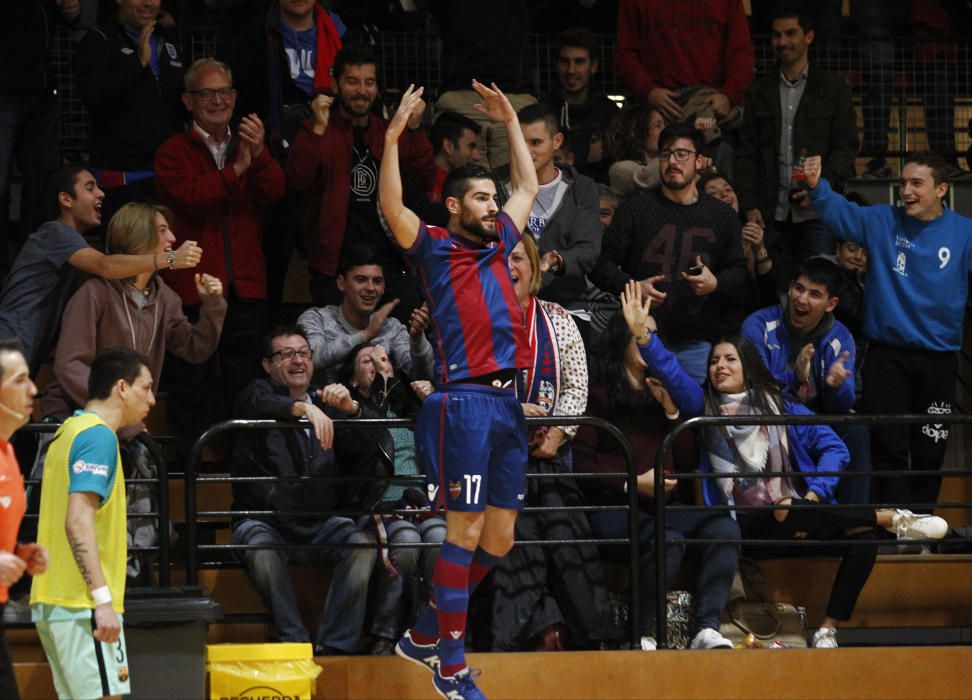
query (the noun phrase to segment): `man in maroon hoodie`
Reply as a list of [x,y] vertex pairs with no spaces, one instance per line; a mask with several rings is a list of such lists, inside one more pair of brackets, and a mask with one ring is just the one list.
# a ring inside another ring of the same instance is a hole
[[[412,311],[421,304],[416,283],[403,258],[383,230],[377,214],[377,177],[388,121],[373,113],[379,92],[376,57],[368,47],[346,46],[336,55],[333,66],[337,97],[320,94],[312,102],[314,117],[302,124],[288,153],[287,174],[289,186],[308,197],[305,235],[311,278],[311,295],[315,307],[341,304],[341,296],[335,281],[339,263],[345,251],[357,244],[365,244],[377,252],[385,272],[386,292],[383,303],[394,298],[401,299],[393,314],[406,324]],[[399,143],[402,170],[414,191],[423,192],[431,189],[436,173],[432,147],[420,125],[420,112],[413,116]]]

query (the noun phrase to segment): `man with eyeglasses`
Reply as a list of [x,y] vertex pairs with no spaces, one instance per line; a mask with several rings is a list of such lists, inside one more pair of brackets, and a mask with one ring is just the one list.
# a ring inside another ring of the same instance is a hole
[[[192,118],[187,130],[166,140],[155,155],[159,199],[175,214],[172,229],[177,240],[193,239],[210,252],[196,271],[222,280],[228,308],[218,354],[223,384],[224,412],[228,413],[239,390],[259,374],[259,344],[268,325],[266,268],[262,248],[265,207],[284,196],[286,184],[283,170],[265,146],[264,125],[256,114],[244,116],[235,130],[230,125],[237,99],[229,67],[213,58],[198,59],[187,71],[182,99]],[[169,420],[181,451],[214,419],[211,415],[216,358],[203,365],[192,365],[170,357]],[[193,323],[198,318],[200,299],[191,273],[166,272],[166,282],[179,294]]]
[[703,163],[701,134],[689,124],[677,122],[665,128],[659,138],[660,188],[636,193],[618,208],[602,242],[601,257],[589,277],[597,286],[611,294],[619,294],[629,279],[639,280],[644,295],[650,298],[659,329],[688,374],[702,383],[706,374],[709,349],[712,342],[727,331],[723,317],[728,304],[742,289],[746,272],[739,219],[731,207],[698,190],[695,177]]
[[159,146],[169,137],[182,129],[185,117],[179,100],[186,64],[172,17],[160,9],[161,0],[117,0],[117,14],[85,35],[79,43],[75,59],[74,73],[79,94],[90,118],[90,169],[105,196],[102,214],[105,224],[123,204],[132,201],[155,202],[153,157]]
[[[262,366],[266,376],[249,383],[238,397],[233,416],[244,419],[267,419],[290,422],[306,421],[307,429],[241,430],[235,436],[232,473],[234,477],[290,477],[290,480],[234,482],[233,487],[233,511],[264,511],[242,516],[233,524],[233,545],[305,546],[297,549],[247,549],[239,551],[252,583],[271,611],[276,629],[275,642],[313,642],[316,654],[348,654],[358,651],[364,626],[369,583],[376,560],[374,539],[347,517],[321,514],[343,508],[342,483],[309,479],[341,475],[341,464],[357,464],[358,455],[337,454],[336,448],[350,449],[354,444],[354,434],[336,436],[331,417],[368,416],[367,410],[352,399],[346,387],[336,384],[318,390],[311,387],[312,352],[302,329],[298,327],[277,327],[262,341]],[[305,627],[288,569],[288,563],[331,566],[332,574],[320,626],[312,639]]]

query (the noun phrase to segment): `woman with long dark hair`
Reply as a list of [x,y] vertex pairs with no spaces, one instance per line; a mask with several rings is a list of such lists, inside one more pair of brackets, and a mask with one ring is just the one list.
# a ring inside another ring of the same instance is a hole
[[[636,463],[639,498],[640,608],[640,649],[655,650],[654,624],[656,587],[653,459],[663,438],[680,420],[679,411],[659,381],[646,376],[647,366],[620,310],[613,316],[592,355],[591,378],[587,415],[603,418],[618,427],[629,441]],[[718,632],[720,614],[727,600],[738,561],[738,545],[727,543],[705,545],[699,548],[700,567],[696,587],[696,616],[697,632],[690,645],[694,649],[726,648],[733,645]],[[682,539],[732,540],[741,537],[737,523],[724,512],[670,512],[666,519],[666,573],[670,580],[677,572],[687,549]],[[575,468],[580,472],[623,472],[626,468],[620,447],[612,437],[590,426],[579,427],[574,447]],[[589,504],[598,506],[627,505],[626,480],[606,477],[580,481]],[[598,510],[588,514],[592,529],[597,538],[626,538],[629,514],[621,510]],[[691,470],[698,456],[690,432],[682,432],[676,441],[668,467]],[[675,499],[676,478],[665,478],[663,497]],[[626,562],[627,551],[611,551]],[[654,320],[647,316],[646,323],[654,331]]]
[[[862,507],[822,508],[819,504],[834,504],[838,476],[820,473],[842,471],[849,460],[847,448],[828,425],[753,426],[711,426],[704,429],[700,470],[718,477],[704,481],[703,492],[706,505],[731,506],[769,506],[762,510],[733,511],[745,539],[797,540],[846,538],[852,542],[835,551],[841,558],[825,614],[812,640],[813,647],[836,648],[836,626],[849,619],[876,560],[877,549],[870,541],[878,538],[877,528],[883,528],[905,538],[941,539],[949,528],[942,518],[914,514],[905,510],[876,510]],[[710,352],[707,379],[701,387],[683,371],[676,358],[645,325],[650,306],[637,283],[629,283],[622,294],[622,308],[626,321],[636,339],[641,357],[666,387],[685,418],[703,415],[746,417],[760,415],[811,414],[803,405],[785,399],[754,346],[742,336],[731,336],[715,344]],[[759,556],[776,556],[787,553],[808,553],[806,548],[782,546],[760,546]],[[782,475],[763,475],[776,471]]]

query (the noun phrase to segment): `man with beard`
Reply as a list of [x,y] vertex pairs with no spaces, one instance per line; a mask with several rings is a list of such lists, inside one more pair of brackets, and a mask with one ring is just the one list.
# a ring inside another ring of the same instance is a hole
[[713,339],[725,332],[722,319],[724,306],[742,288],[746,273],[739,220],[732,208],[697,190],[696,174],[702,165],[702,135],[689,124],[675,123],[665,128],[659,138],[661,187],[656,190],[640,191],[620,206],[603,238],[601,256],[590,277],[597,286],[611,294],[619,295],[628,279],[639,280],[644,294],[651,299],[660,331],[688,374],[701,383],[705,378],[708,354]]
[[[420,305],[418,288],[402,256],[389,241],[379,222],[376,207],[378,164],[382,156],[388,121],[372,113],[379,91],[375,54],[368,48],[348,45],[335,56],[333,74],[337,87],[337,97],[321,94],[312,101],[314,117],[301,125],[288,155],[287,176],[291,188],[307,194],[304,232],[311,278],[310,289],[314,305],[319,307],[342,302],[336,282],[337,269],[350,244],[366,244],[375,250],[385,271],[386,301],[397,297],[400,301],[393,316],[407,323],[412,311]],[[404,170],[414,191],[425,192],[432,187],[436,172],[431,144],[420,127],[422,109],[412,115],[400,145]]]
[[514,389],[516,372],[531,365],[526,325],[513,286],[506,258],[520,240],[538,190],[537,176],[514,108],[494,83],[490,89],[473,80],[472,86],[484,103],[477,108],[493,122],[504,125],[510,145],[510,195],[502,211],[498,211],[496,188],[489,171],[472,164],[451,171],[443,186],[443,198],[450,215],[448,229],[427,225],[403,204],[398,142],[412,116],[422,111],[421,90],[408,89],[386,133],[380,177],[381,212],[397,244],[417,270],[433,317],[436,336],[436,391],[424,400],[415,429],[417,452],[436,508],[446,508],[447,533],[433,575],[433,603],[398,643],[395,653],[434,672],[434,685],[439,694],[452,700],[478,700],[485,697],[478,689],[465,662],[464,643],[469,594],[513,544],[515,518],[525,499],[527,448],[524,414]]

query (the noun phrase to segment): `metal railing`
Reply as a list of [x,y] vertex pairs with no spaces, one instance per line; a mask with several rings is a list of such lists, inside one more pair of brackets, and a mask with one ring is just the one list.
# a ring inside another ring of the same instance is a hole
[[[273,480],[282,481],[281,477],[208,477],[197,474],[205,445],[217,435],[234,430],[306,430],[307,424],[269,420],[246,420],[236,419],[215,424],[205,431],[193,445],[185,465],[185,496],[186,526],[184,540],[186,548],[186,581],[191,587],[198,584],[200,565],[199,554],[203,551],[225,551],[253,549],[287,549],[371,547],[371,544],[353,545],[331,545],[295,544],[273,545],[199,544],[199,519],[210,517],[232,517],[288,514],[271,511],[202,511],[198,509],[197,486],[202,483],[248,482]],[[527,479],[551,479],[562,477],[577,479],[614,477],[627,479],[629,499],[628,506],[601,506],[525,507],[522,512],[628,510],[628,538],[577,540],[539,540],[517,541],[514,546],[569,546],[579,544],[610,545],[628,545],[630,549],[629,569],[630,603],[630,620],[633,638],[637,638],[639,566],[638,507],[637,475],[629,442],[617,427],[600,418],[587,416],[558,416],[526,419],[527,426],[589,425],[604,431],[618,442],[626,467],[626,472],[610,473],[592,473],[572,472],[561,475],[541,474],[527,474]],[[414,428],[414,422],[407,419],[342,419],[334,421],[335,428]],[[362,476],[349,475],[338,477],[293,477],[286,480],[344,482],[361,482]],[[302,511],[300,516],[364,515],[360,512],[322,511],[313,513]],[[416,548],[433,548],[439,545],[418,543],[397,546]],[[402,515],[415,515],[415,510],[396,511]]]
[[[155,519],[158,529],[158,545],[145,547],[133,546],[128,548],[129,552],[146,552],[158,554],[158,583],[160,587],[169,587],[171,583],[171,573],[172,567],[171,554],[170,525],[171,521],[169,479],[167,464],[158,442],[148,433],[140,433],[133,439],[145,447],[157,468],[158,477],[154,478],[125,478],[126,487],[144,484],[155,490],[158,507],[158,511],[127,513],[127,519]],[[56,432],[61,423],[31,423],[21,427],[20,432],[35,434],[46,434]],[[40,488],[43,480],[27,478],[24,483],[29,492],[35,487]],[[25,513],[24,520],[38,520],[38,513]]]
[[[653,474],[655,493],[663,493],[664,473],[667,457],[678,435],[687,430],[712,426],[749,425],[775,425],[779,426],[800,425],[924,425],[932,422],[946,424],[972,424],[972,414],[925,415],[775,415],[753,416],[700,416],[689,419],[674,428],[663,440],[656,456]],[[657,643],[660,648],[667,647],[667,627],[665,595],[667,586],[667,574],[664,552],[669,541],[666,537],[666,512],[677,507],[667,506],[664,499],[658,498],[655,503],[655,568],[657,590],[656,607]],[[972,469],[935,471],[887,470],[870,470],[817,472],[813,475],[847,478],[861,478],[907,476],[911,477],[972,476]],[[698,538],[685,538],[677,541],[687,546],[702,544],[783,545],[800,547],[819,546],[846,546],[846,539],[817,540],[809,539],[777,540],[767,539],[710,540]],[[787,505],[751,506],[680,506],[678,510],[706,510],[716,512],[748,512],[788,510],[802,507]],[[911,508],[962,508],[972,510],[972,503],[939,503],[909,504]],[[723,479],[725,475],[709,473],[680,473],[677,477],[700,480]],[[845,507],[893,507],[901,504],[877,504],[846,506],[838,504],[819,504],[818,508],[835,510]],[[798,477],[807,473],[765,471],[762,476]],[[862,546],[879,546],[881,541],[871,543],[857,542]]]

